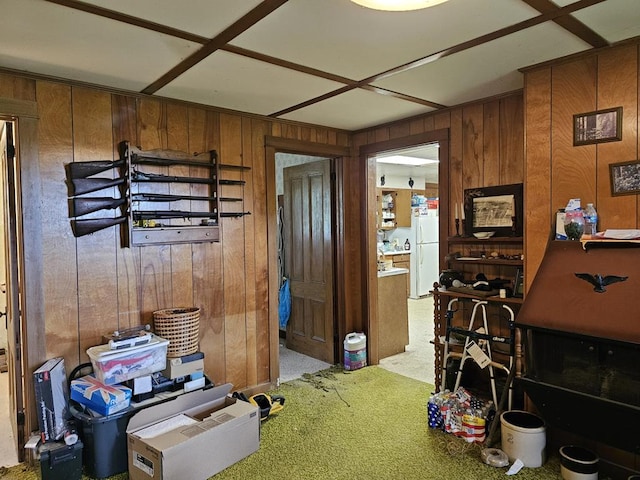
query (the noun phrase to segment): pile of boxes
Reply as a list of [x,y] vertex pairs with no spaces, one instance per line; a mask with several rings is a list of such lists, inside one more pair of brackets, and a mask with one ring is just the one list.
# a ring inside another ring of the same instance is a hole
[[[258,449],[260,416],[257,406],[239,401],[229,395],[232,385],[213,386],[204,373],[204,354],[200,351],[175,358],[167,358],[168,341],[151,333],[141,332],[140,337],[126,343],[109,342],[87,349],[93,372],[68,382],[62,357],[50,360],[34,373],[35,390],[39,413],[41,435],[39,449],[43,478],[81,479],[83,465],[85,473],[94,478],[105,478],[128,470],[131,479],[208,478]],[[69,461],[54,461],[58,448],[54,448],[54,442],[68,453],[73,448]]]

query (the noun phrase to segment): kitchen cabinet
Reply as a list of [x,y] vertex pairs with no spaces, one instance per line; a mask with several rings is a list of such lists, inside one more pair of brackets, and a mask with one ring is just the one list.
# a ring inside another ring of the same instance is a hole
[[409,342],[408,324],[407,283],[408,270],[394,267],[389,270],[378,273],[378,350],[380,359],[405,351],[406,346]]
[[411,196],[413,192],[407,189],[399,189],[395,190],[385,189],[378,189],[377,198],[379,207],[378,210],[378,219],[377,226],[379,230],[390,230],[398,227],[402,227],[406,228],[411,227]]
[[410,253],[399,252],[395,252],[391,253],[386,253],[384,256],[391,259],[393,263],[393,267],[408,269],[409,273],[406,274],[407,292],[407,296],[409,295],[410,289]]

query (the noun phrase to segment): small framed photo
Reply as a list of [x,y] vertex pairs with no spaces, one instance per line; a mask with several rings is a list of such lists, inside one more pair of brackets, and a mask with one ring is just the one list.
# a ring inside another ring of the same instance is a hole
[[574,146],[592,144],[605,142],[618,141],[622,140],[622,107],[616,107],[614,108],[573,115]]
[[636,194],[640,193],[640,161],[634,161],[615,163],[609,165],[610,172],[611,190],[612,196]]

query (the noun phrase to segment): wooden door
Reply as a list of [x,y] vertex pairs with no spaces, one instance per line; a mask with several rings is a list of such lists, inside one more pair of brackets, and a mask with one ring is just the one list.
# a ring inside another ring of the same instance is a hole
[[24,449],[19,447],[25,444],[24,419],[24,404],[22,384],[21,346],[22,342],[19,297],[19,271],[17,234],[18,230],[18,209],[16,185],[16,171],[13,123],[7,121],[5,133],[2,140],[2,178],[4,190],[3,205],[5,245],[6,291],[7,351],[7,359],[9,378],[9,388],[11,423],[19,461],[24,461]]
[[284,168],[284,201],[285,271],[290,281],[291,299],[291,313],[287,327],[286,339],[288,348],[329,363],[334,363],[334,316],[332,219],[330,159]]

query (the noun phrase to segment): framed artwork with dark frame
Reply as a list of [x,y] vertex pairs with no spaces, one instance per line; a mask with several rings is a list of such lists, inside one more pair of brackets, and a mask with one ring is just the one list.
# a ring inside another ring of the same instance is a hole
[[515,184],[465,189],[464,194],[465,234],[470,235],[477,232],[493,231],[497,237],[514,236],[522,236],[523,232],[523,183]]
[[622,140],[622,107],[617,107],[613,108],[573,115],[574,146],[616,141]]
[[610,175],[611,191],[612,196],[627,195],[636,194],[640,193],[640,161],[636,160],[625,162],[613,163],[609,165]]

